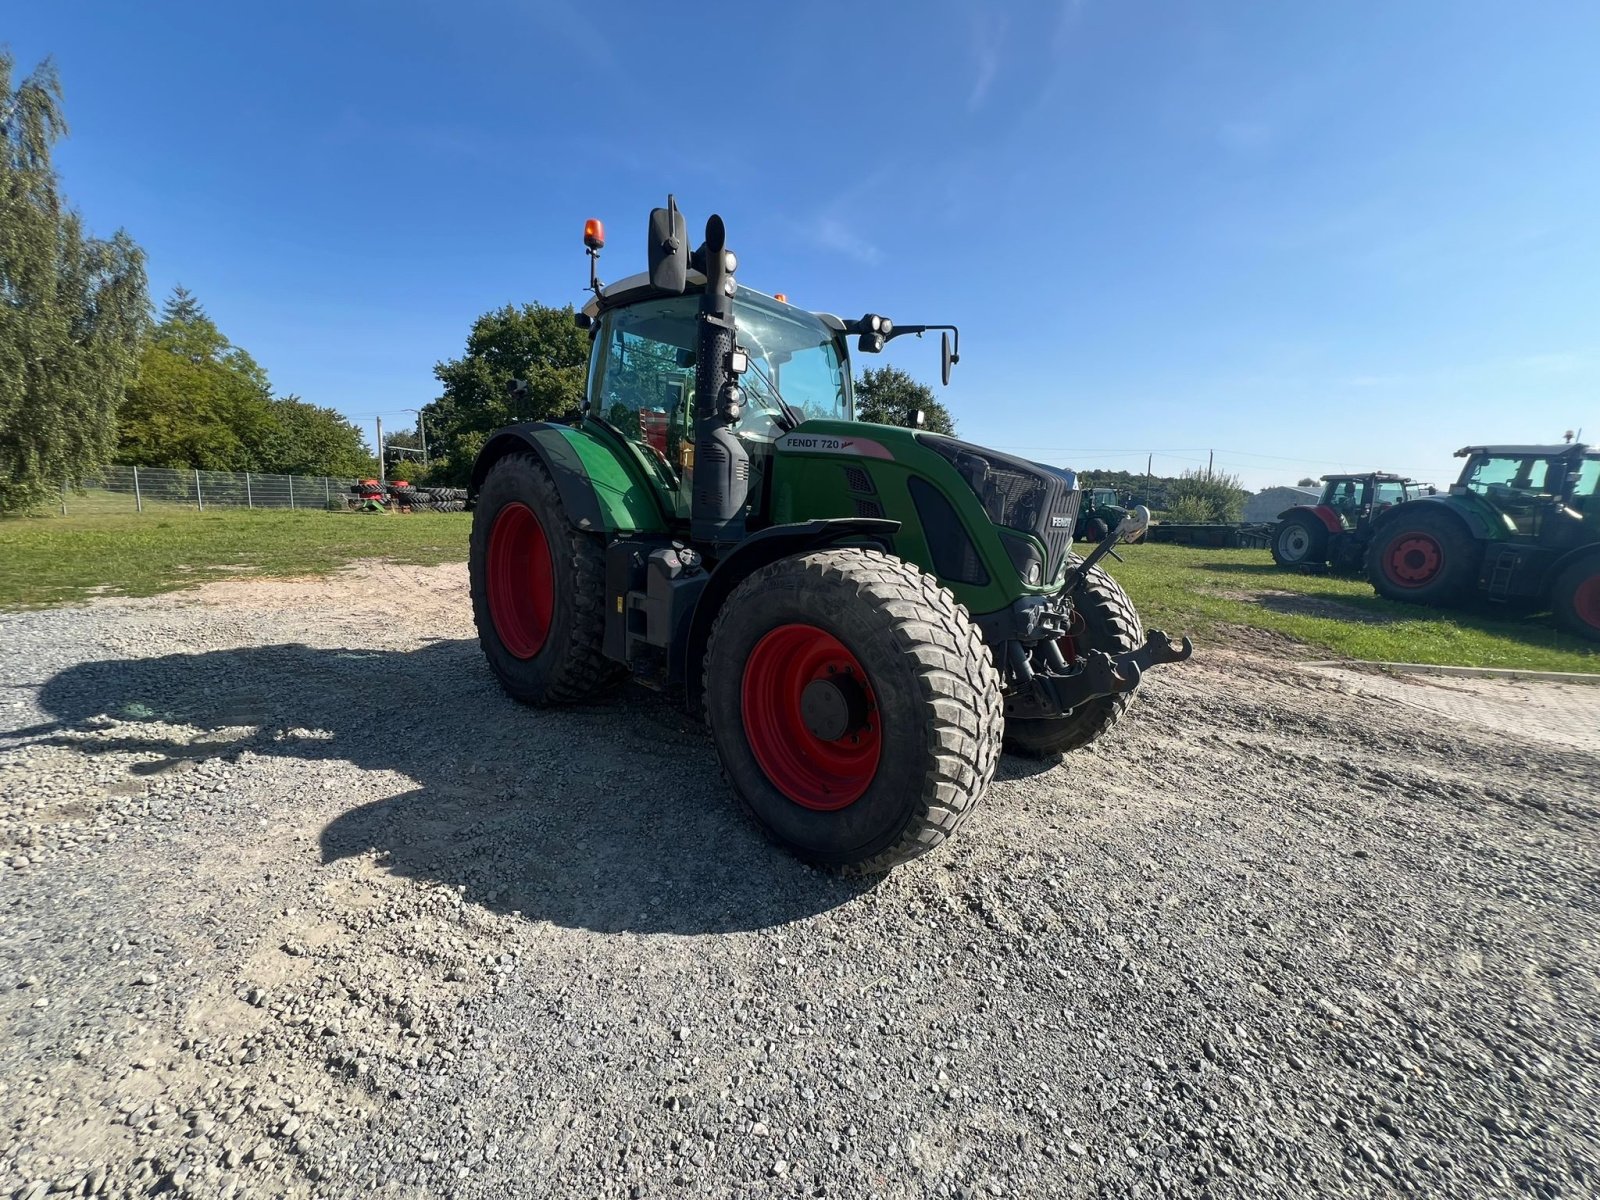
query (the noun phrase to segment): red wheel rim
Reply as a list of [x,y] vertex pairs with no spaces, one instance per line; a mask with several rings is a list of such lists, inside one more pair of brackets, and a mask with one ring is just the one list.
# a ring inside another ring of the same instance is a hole
[[524,504],[512,503],[499,510],[491,530],[487,558],[488,603],[495,631],[505,649],[519,659],[531,659],[541,650],[548,636],[554,604],[553,564],[544,530],[534,513]]
[[[742,704],[748,745],[767,778],[790,800],[810,810],[824,811],[840,810],[860,798],[875,777],[881,755],[881,725],[872,686],[858,660],[837,638],[821,629],[807,624],[787,624],[769,631],[749,653],[742,679]],[[834,739],[821,736],[808,725],[801,699],[813,682],[849,690],[851,709],[846,731]]]
[[1573,601],[1574,611],[1579,620],[1596,629],[1600,629],[1600,573],[1596,573],[1582,582],[1575,591]]
[[1405,534],[1390,544],[1384,560],[1385,572],[1390,581],[1401,587],[1421,587],[1432,581],[1442,570],[1444,563],[1444,552],[1436,539],[1430,535],[1418,532]]

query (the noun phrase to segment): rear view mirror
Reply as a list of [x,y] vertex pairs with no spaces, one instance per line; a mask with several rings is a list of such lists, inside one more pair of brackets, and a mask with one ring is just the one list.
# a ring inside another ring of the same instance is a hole
[[943,386],[948,386],[950,381],[952,364],[953,364],[952,349],[948,332],[941,334],[941,378]]
[[667,208],[653,209],[650,215],[648,238],[648,262],[649,278],[653,287],[674,294],[681,294],[686,290],[689,259],[685,220],[677,208],[674,197],[669,195]]

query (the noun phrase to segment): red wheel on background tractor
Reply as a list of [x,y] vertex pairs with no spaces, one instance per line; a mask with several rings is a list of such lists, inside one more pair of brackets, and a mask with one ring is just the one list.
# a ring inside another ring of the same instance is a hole
[[1405,504],[1396,510],[1397,515],[1379,527],[1368,548],[1367,573],[1376,590],[1387,598],[1411,603],[1441,605],[1458,603],[1474,594],[1483,547],[1466,531],[1459,518],[1433,504]]
[[712,630],[704,662],[704,708],[724,773],[746,811],[772,840],[817,866],[854,873],[879,872],[931,850],[951,834],[986,789],[998,761],[1004,717],[1000,678],[979,631],[948,590],[913,565],[878,551],[841,547],[786,558],[755,571],[724,602]]
[[1551,593],[1553,611],[1558,624],[1573,633],[1590,640],[1600,641],[1600,553],[1593,553],[1564,568],[1556,578]]
[[535,704],[566,703],[582,701],[618,682],[626,671],[603,657],[604,549],[597,537],[576,530],[569,521],[556,486],[542,462],[529,452],[496,460],[486,476],[473,517],[469,569],[474,616],[485,657],[505,691],[521,702]]

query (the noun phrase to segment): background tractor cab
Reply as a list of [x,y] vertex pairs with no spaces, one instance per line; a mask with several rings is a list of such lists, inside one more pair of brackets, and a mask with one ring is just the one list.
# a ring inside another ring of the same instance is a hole
[[471,586],[481,646],[508,693],[534,705],[581,701],[625,678],[682,693],[691,710],[703,710],[725,774],[748,811],[773,838],[820,866],[878,870],[939,845],[988,786],[1003,738],[1020,751],[1047,756],[1089,744],[1120,719],[1145,669],[1187,658],[1192,647],[1143,630],[1129,600],[1096,563],[1118,540],[1142,533],[1149,513],[1129,512],[1085,560],[1070,553],[1080,496],[1073,473],[927,432],[855,421],[849,348],[875,354],[895,337],[940,332],[942,381],[960,357],[954,325],[904,325],[872,312],[850,321],[741,286],[722,220],[714,215],[694,251],[673,199],[649,215],[647,272],[603,286],[597,274],[605,233],[597,220],[584,229],[593,297],[576,317],[592,341],[586,395],[569,419],[513,425],[493,435],[474,462]]
[[1491,601],[1550,607],[1559,624],[1582,636],[1600,641],[1600,449],[1570,442],[1558,445],[1468,446],[1456,453],[1466,461],[1458,481],[1443,495],[1427,496],[1379,515],[1375,525],[1366,567],[1376,590],[1391,599],[1428,604],[1455,604],[1479,595]]
[[1297,505],[1280,513],[1271,544],[1274,561],[1284,567],[1319,567],[1330,564],[1338,570],[1360,570],[1375,518],[1395,505],[1420,496],[1427,488],[1407,477],[1380,472],[1354,474],[1336,474],[1322,476],[1323,490],[1316,505]]

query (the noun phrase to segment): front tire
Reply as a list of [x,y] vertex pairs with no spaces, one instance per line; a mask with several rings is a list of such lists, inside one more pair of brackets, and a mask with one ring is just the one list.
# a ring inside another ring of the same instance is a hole
[[474,617],[485,658],[505,691],[521,703],[540,705],[582,702],[616,684],[627,672],[603,656],[605,559],[603,545],[593,536],[577,531],[568,520],[560,494],[544,463],[530,452],[507,455],[493,464],[479,493],[472,524],[469,571]]
[[1454,515],[1433,509],[1437,506],[1422,502],[1421,511],[1405,512],[1414,506],[1405,504],[1375,533],[1367,552],[1367,575],[1379,594],[1389,599],[1409,603],[1444,606],[1461,603],[1475,592],[1482,550]]
[[814,865],[854,875],[882,871],[931,851],[951,835],[986,790],[997,764],[1003,725],[1001,683],[990,652],[967,613],[936,580],[900,559],[869,549],[839,548],[786,558],[755,571],[727,597],[712,629],[704,665],[705,711],[724,773],[744,809],[772,840]]
[[1298,513],[1282,520],[1274,532],[1271,548],[1273,559],[1278,566],[1292,568],[1314,563],[1323,563],[1327,560],[1328,531],[1320,521],[1303,513]]
[[1551,594],[1553,611],[1558,625],[1579,636],[1594,641],[1600,641],[1600,554],[1592,554],[1568,566],[1556,577]]
[[[1005,723],[1005,748],[1024,757],[1049,758],[1081,749],[1108,733],[1132,704],[1134,692],[1099,697],[1083,703],[1064,716],[1052,718],[1012,718]],[[1144,642],[1142,623],[1134,605],[1118,583],[1098,566],[1092,569],[1074,597],[1074,609],[1083,619],[1083,629],[1075,630],[1070,642],[1063,649],[1069,657],[1086,655],[1090,650],[1101,650],[1112,655],[1139,648]],[[1081,561],[1076,555],[1068,558],[1069,567]]]

